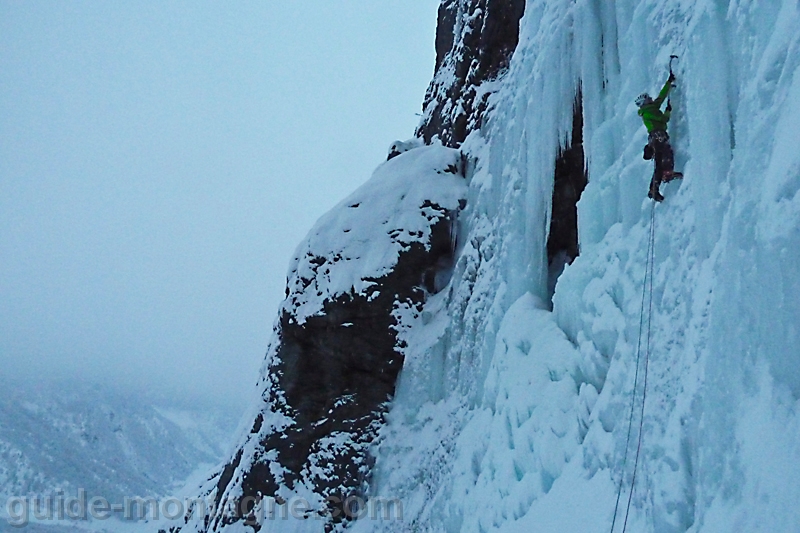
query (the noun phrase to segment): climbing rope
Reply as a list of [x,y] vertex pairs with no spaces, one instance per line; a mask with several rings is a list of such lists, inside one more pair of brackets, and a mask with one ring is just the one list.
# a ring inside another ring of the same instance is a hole
[[622,474],[620,478],[610,533],[614,532],[623,485],[633,424],[637,386],[638,385],[643,333],[645,320],[645,302],[649,300],[647,319],[647,326],[643,388],[637,448],[635,457],[633,474],[626,509],[623,527],[623,533],[625,533],[633,494],[642,441],[644,412],[647,389],[647,380],[650,351],[652,306],[655,222],[655,202],[653,202],[651,210],[649,237],[642,294],[639,330],[637,344],[636,367],[630,410],[629,423],[622,466]]

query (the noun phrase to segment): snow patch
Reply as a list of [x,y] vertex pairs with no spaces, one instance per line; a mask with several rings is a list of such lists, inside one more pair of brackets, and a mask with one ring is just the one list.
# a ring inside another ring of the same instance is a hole
[[287,284],[288,296],[282,308],[301,324],[309,317],[323,312],[325,302],[349,293],[373,296],[378,287],[374,280],[389,273],[397,262],[400,253],[409,249],[411,243],[428,243],[431,228],[441,215],[432,205],[451,211],[458,210],[466,189],[460,152],[440,146],[425,146],[407,151],[378,166],[370,180],[320,219],[311,230],[308,237],[297,249],[290,265]]

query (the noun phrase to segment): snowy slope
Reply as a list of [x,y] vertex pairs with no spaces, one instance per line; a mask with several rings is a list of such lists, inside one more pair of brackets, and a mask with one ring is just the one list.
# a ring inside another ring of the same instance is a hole
[[[407,335],[406,361],[374,471],[372,496],[404,500],[404,521],[359,521],[355,531],[453,531],[610,532],[619,480],[623,481],[619,512],[624,517],[636,449],[646,353],[650,352],[642,444],[627,530],[665,532],[800,531],[800,425],[798,418],[800,387],[800,149],[800,7],[796,1],[547,1],[528,1],[518,47],[482,132],[473,134],[464,145],[479,162],[462,220],[463,247],[449,290],[427,302],[426,313]],[[664,186],[665,202],[656,206],[651,335],[648,348],[646,320],[636,395],[632,398],[652,204],[645,197],[652,167],[640,157],[646,137],[632,100],[642,91],[656,92],[666,77],[669,54],[680,54],[671,128],[678,164],[687,178]],[[556,149],[569,137],[573,99],[582,87],[589,183],[578,206],[581,255],[560,277],[549,313],[545,248]],[[632,399],[636,401],[630,448],[624,465]]]
[[[96,495],[118,504],[126,498],[172,495],[181,490],[198,468],[203,475],[228,453],[229,437],[239,418],[225,409],[159,407],[144,397],[122,394],[100,386],[72,381],[19,385],[3,383],[0,394],[0,494],[3,504],[0,514],[0,532],[8,528],[6,503],[9,498],[56,498],[57,490],[73,498],[79,489],[85,490],[87,501]],[[75,525],[65,521],[46,520],[39,528],[59,527],[71,530]],[[95,524],[114,530],[114,520]],[[77,527],[89,526],[78,522]]]

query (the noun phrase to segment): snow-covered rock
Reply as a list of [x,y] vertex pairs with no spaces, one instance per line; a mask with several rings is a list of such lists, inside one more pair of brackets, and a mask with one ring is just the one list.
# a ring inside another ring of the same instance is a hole
[[458,147],[470,132],[480,128],[488,106],[489,96],[500,87],[498,79],[508,66],[511,55],[518,43],[519,23],[525,8],[525,0],[442,0],[438,12],[436,43],[436,61],[434,77],[426,93],[423,105],[423,117],[416,134],[429,143],[436,139],[448,146]]
[[194,530],[238,530],[266,511],[267,505],[302,505],[294,516],[306,517],[311,525],[346,523],[345,510],[353,498],[364,499],[374,458],[370,451],[395,388],[397,374],[403,366],[403,351],[398,336],[418,314],[425,299],[447,285],[456,244],[453,228],[467,189],[463,175],[466,162],[459,151],[438,145],[408,149],[380,166],[369,181],[318,221],[298,250],[288,272],[287,293],[263,369],[262,400],[252,413],[253,423],[241,437],[233,458],[206,485],[204,495],[215,504],[208,516],[192,517],[189,527]]
[[442,250],[432,250],[432,229],[439,220],[449,219],[459,208],[466,188],[462,177],[465,163],[459,152],[439,146],[428,146],[405,152],[403,157],[394,158],[378,167],[372,178],[320,219],[297,249],[290,265],[287,283],[287,296],[281,311],[290,314],[293,321],[303,324],[309,316],[321,315],[325,304],[350,293],[374,299],[380,290],[375,281],[393,271],[402,253],[409,251],[416,243],[435,254],[443,254]]
[[419,138],[413,138],[406,141],[397,140],[393,142],[390,146],[388,151],[387,160],[397,156],[408,151],[421,146],[424,144]]

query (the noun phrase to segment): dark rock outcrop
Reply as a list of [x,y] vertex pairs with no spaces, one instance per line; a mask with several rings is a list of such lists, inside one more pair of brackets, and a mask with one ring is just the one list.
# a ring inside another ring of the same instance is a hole
[[579,255],[578,240],[577,203],[588,181],[583,145],[583,133],[582,98],[580,92],[574,102],[572,133],[570,142],[566,147],[560,148],[555,166],[551,221],[547,245],[548,260],[551,264],[557,256],[562,252],[570,263]]
[[293,488],[304,483],[327,502],[327,511],[335,522],[345,520],[352,510],[343,508],[345,502],[364,498],[371,460],[367,448],[374,439],[395,389],[396,379],[404,361],[397,337],[398,321],[393,312],[400,304],[416,309],[434,289],[431,274],[444,258],[452,255],[450,244],[452,213],[438,205],[429,203],[425,206],[432,211],[430,242],[412,244],[400,256],[396,266],[387,276],[368,279],[375,283],[367,294],[347,294],[325,302],[324,313],[307,318],[301,325],[286,310],[281,314],[278,354],[269,370],[277,378],[269,391],[269,401],[294,420],[294,424],[283,431],[267,434],[261,443],[264,450],[277,453],[276,460],[282,468],[283,475],[279,478],[273,474],[272,460],[256,461],[242,478],[243,496],[277,495],[280,484]]
[[566,264],[570,264],[579,254],[577,203],[588,182],[583,143],[583,110],[582,95],[579,90],[573,106],[573,119],[571,140],[566,147],[559,147],[555,167],[550,228],[547,243],[547,252],[549,271],[549,291],[552,296],[557,279]]
[[210,480],[205,492],[215,505],[200,521],[193,522],[194,531],[222,531],[227,525],[243,522],[258,531],[269,508],[303,500],[300,513],[309,518],[321,517],[328,532],[357,514],[366,500],[372,459],[369,450],[382,424],[403,362],[402,321],[413,320],[427,296],[437,290],[437,278],[453,263],[455,215],[464,204],[465,191],[461,154],[456,150],[437,146],[417,148],[400,154],[380,166],[371,180],[321,219],[298,250],[287,284],[287,294],[262,375],[262,404],[228,464]]
[[439,8],[436,41],[436,64],[434,77],[427,91],[423,106],[423,121],[416,133],[428,143],[437,136],[445,146],[458,147],[472,130],[480,129],[492,89],[487,83],[497,79],[508,65],[519,39],[519,22],[524,12],[525,0],[443,0]]

